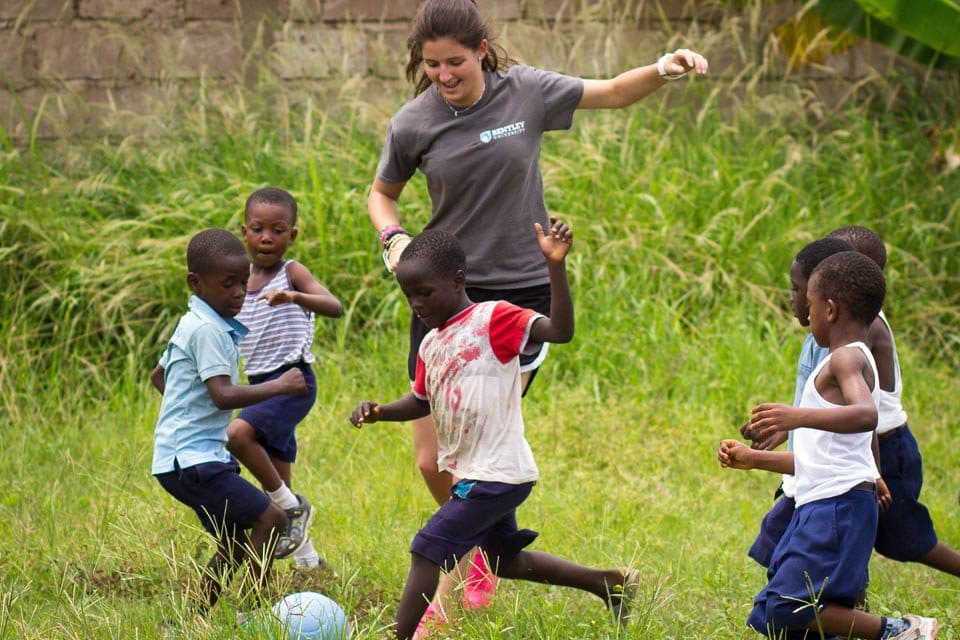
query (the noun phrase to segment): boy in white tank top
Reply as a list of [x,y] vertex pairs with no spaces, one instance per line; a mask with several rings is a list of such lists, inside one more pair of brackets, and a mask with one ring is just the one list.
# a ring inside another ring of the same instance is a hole
[[[960,578],[960,553],[939,540],[929,511],[919,498],[923,482],[922,458],[916,441],[907,422],[907,415],[901,403],[902,383],[894,335],[882,311],[870,326],[866,341],[877,363],[880,387],[879,392],[877,436],[879,441],[880,470],[892,497],[890,507],[880,512],[874,549],[881,555],[902,562],[918,562]],[[856,224],[835,229],[827,237],[850,242],[857,251],[871,258],[882,270],[885,266],[887,257],[886,248],[878,235],[868,228]]]
[[[759,451],[735,440],[723,440],[717,455],[722,467],[766,470],[796,476],[796,509],[788,527],[774,551],[768,571],[768,583],[757,596],[747,624],[768,637],[800,638],[810,631],[831,635],[883,640],[928,639],[937,637],[937,620],[908,614],[900,620],[872,615],[854,608],[865,583],[877,526],[876,473],[871,444],[878,417],[877,403],[878,373],[866,341],[869,326],[880,311],[886,288],[880,267],[864,255],[853,251],[835,254],[817,265],[807,285],[811,330],[818,344],[830,347],[830,353],[809,376],[799,407],[763,403],[752,410],[751,428],[760,439],[778,431],[794,431],[794,451]],[[802,606],[812,601],[816,593],[816,606]]]

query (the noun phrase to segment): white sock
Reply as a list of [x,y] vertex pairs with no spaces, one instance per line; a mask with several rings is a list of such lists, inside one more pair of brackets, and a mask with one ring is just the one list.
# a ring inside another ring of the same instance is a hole
[[267,495],[271,498],[272,502],[282,509],[290,509],[299,506],[299,501],[295,495],[286,484],[281,484],[281,487],[274,491],[266,491]]
[[312,541],[309,536],[301,548],[294,552],[293,556],[298,567],[312,568],[319,565],[319,556],[312,543]]

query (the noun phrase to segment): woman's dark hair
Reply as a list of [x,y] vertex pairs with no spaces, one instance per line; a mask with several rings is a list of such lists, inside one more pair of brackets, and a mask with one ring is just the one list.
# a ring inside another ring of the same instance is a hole
[[485,38],[488,42],[488,53],[481,62],[481,68],[485,71],[496,71],[502,66],[509,66],[512,62],[502,48],[493,44],[491,30],[481,15],[475,0],[426,0],[419,10],[413,21],[412,29],[407,41],[409,57],[405,72],[406,77],[414,86],[414,96],[418,95],[430,87],[431,81],[422,68],[423,59],[422,48],[424,42],[437,40],[445,37],[453,39],[461,45],[472,50],[478,49]]

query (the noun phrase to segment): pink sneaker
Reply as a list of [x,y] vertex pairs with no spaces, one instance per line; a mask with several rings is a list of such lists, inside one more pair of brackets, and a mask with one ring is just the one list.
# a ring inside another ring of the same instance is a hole
[[432,630],[440,629],[447,624],[440,609],[436,604],[431,603],[426,610],[419,623],[412,637],[412,640],[425,640],[429,638]]
[[494,597],[499,579],[489,568],[482,552],[477,552],[471,564],[471,568],[464,586],[463,605],[464,609],[476,609],[483,608],[489,605]]

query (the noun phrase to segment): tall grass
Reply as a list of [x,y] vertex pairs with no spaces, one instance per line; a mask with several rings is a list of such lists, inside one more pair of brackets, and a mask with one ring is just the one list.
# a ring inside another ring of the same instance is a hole
[[[574,343],[555,349],[525,404],[528,431],[544,477],[520,516],[524,524],[544,532],[536,547],[599,565],[635,564],[647,575],[629,638],[741,638],[742,622],[763,577],[743,556],[776,481],[759,474],[720,473],[713,458],[717,439],[732,435],[753,401],[789,398],[802,333],[791,320],[787,292],[788,263],[803,244],[842,224],[866,224],[888,243],[889,316],[897,332],[907,389],[906,402],[927,462],[925,495],[944,540],[960,543],[955,514],[955,406],[960,284],[960,176],[927,172],[928,130],[958,98],[952,86],[914,86],[903,77],[893,98],[881,84],[866,87],[862,101],[828,106],[797,84],[768,85],[747,76],[722,83],[697,82],[671,87],[624,112],[578,114],[573,132],[547,135],[542,159],[548,207],[575,226],[570,271],[579,325]],[[339,107],[279,103],[249,95],[200,91],[195,101],[170,103],[142,121],[137,136],[20,147],[4,136],[0,174],[0,279],[5,289],[0,320],[0,479],[0,638],[234,638],[232,590],[206,623],[192,618],[186,598],[211,547],[191,517],[156,486],[148,472],[158,399],[145,381],[186,301],[184,250],[189,236],[210,225],[239,230],[243,198],[256,187],[274,183],[292,191],[301,203],[301,233],[291,253],[345,302],[345,318],[319,323],[316,345],[323,384],[316,408],[300,431],[302,454],[294,481],[320,507],[313,533],[339,575],[304,576],[279,565],[272,594],[322,588],[349,610],[359,638],[383,637],[406,572],[406,543],[433,509],[411,460],[405,428],[379,424],[357,433],[344,418],[362,397],[390,398],[404,391],[406,304],[380,262],[376,237],[367,220],[364,202],[392,105],[379,109],[362,88],[342,90]],[[462,638],[595,638],[612,633],[599,603],[561,590],[510,584],[487,612],[465,617],[450,634]],[[912,566],[876,560],[871,568],[871,606],[884,615],[909,609],[942,616],[955,609],[956,581]],[[400,205],[406,225],[417,230],[429,217],[429,202],[420,179],[408,184]]]

